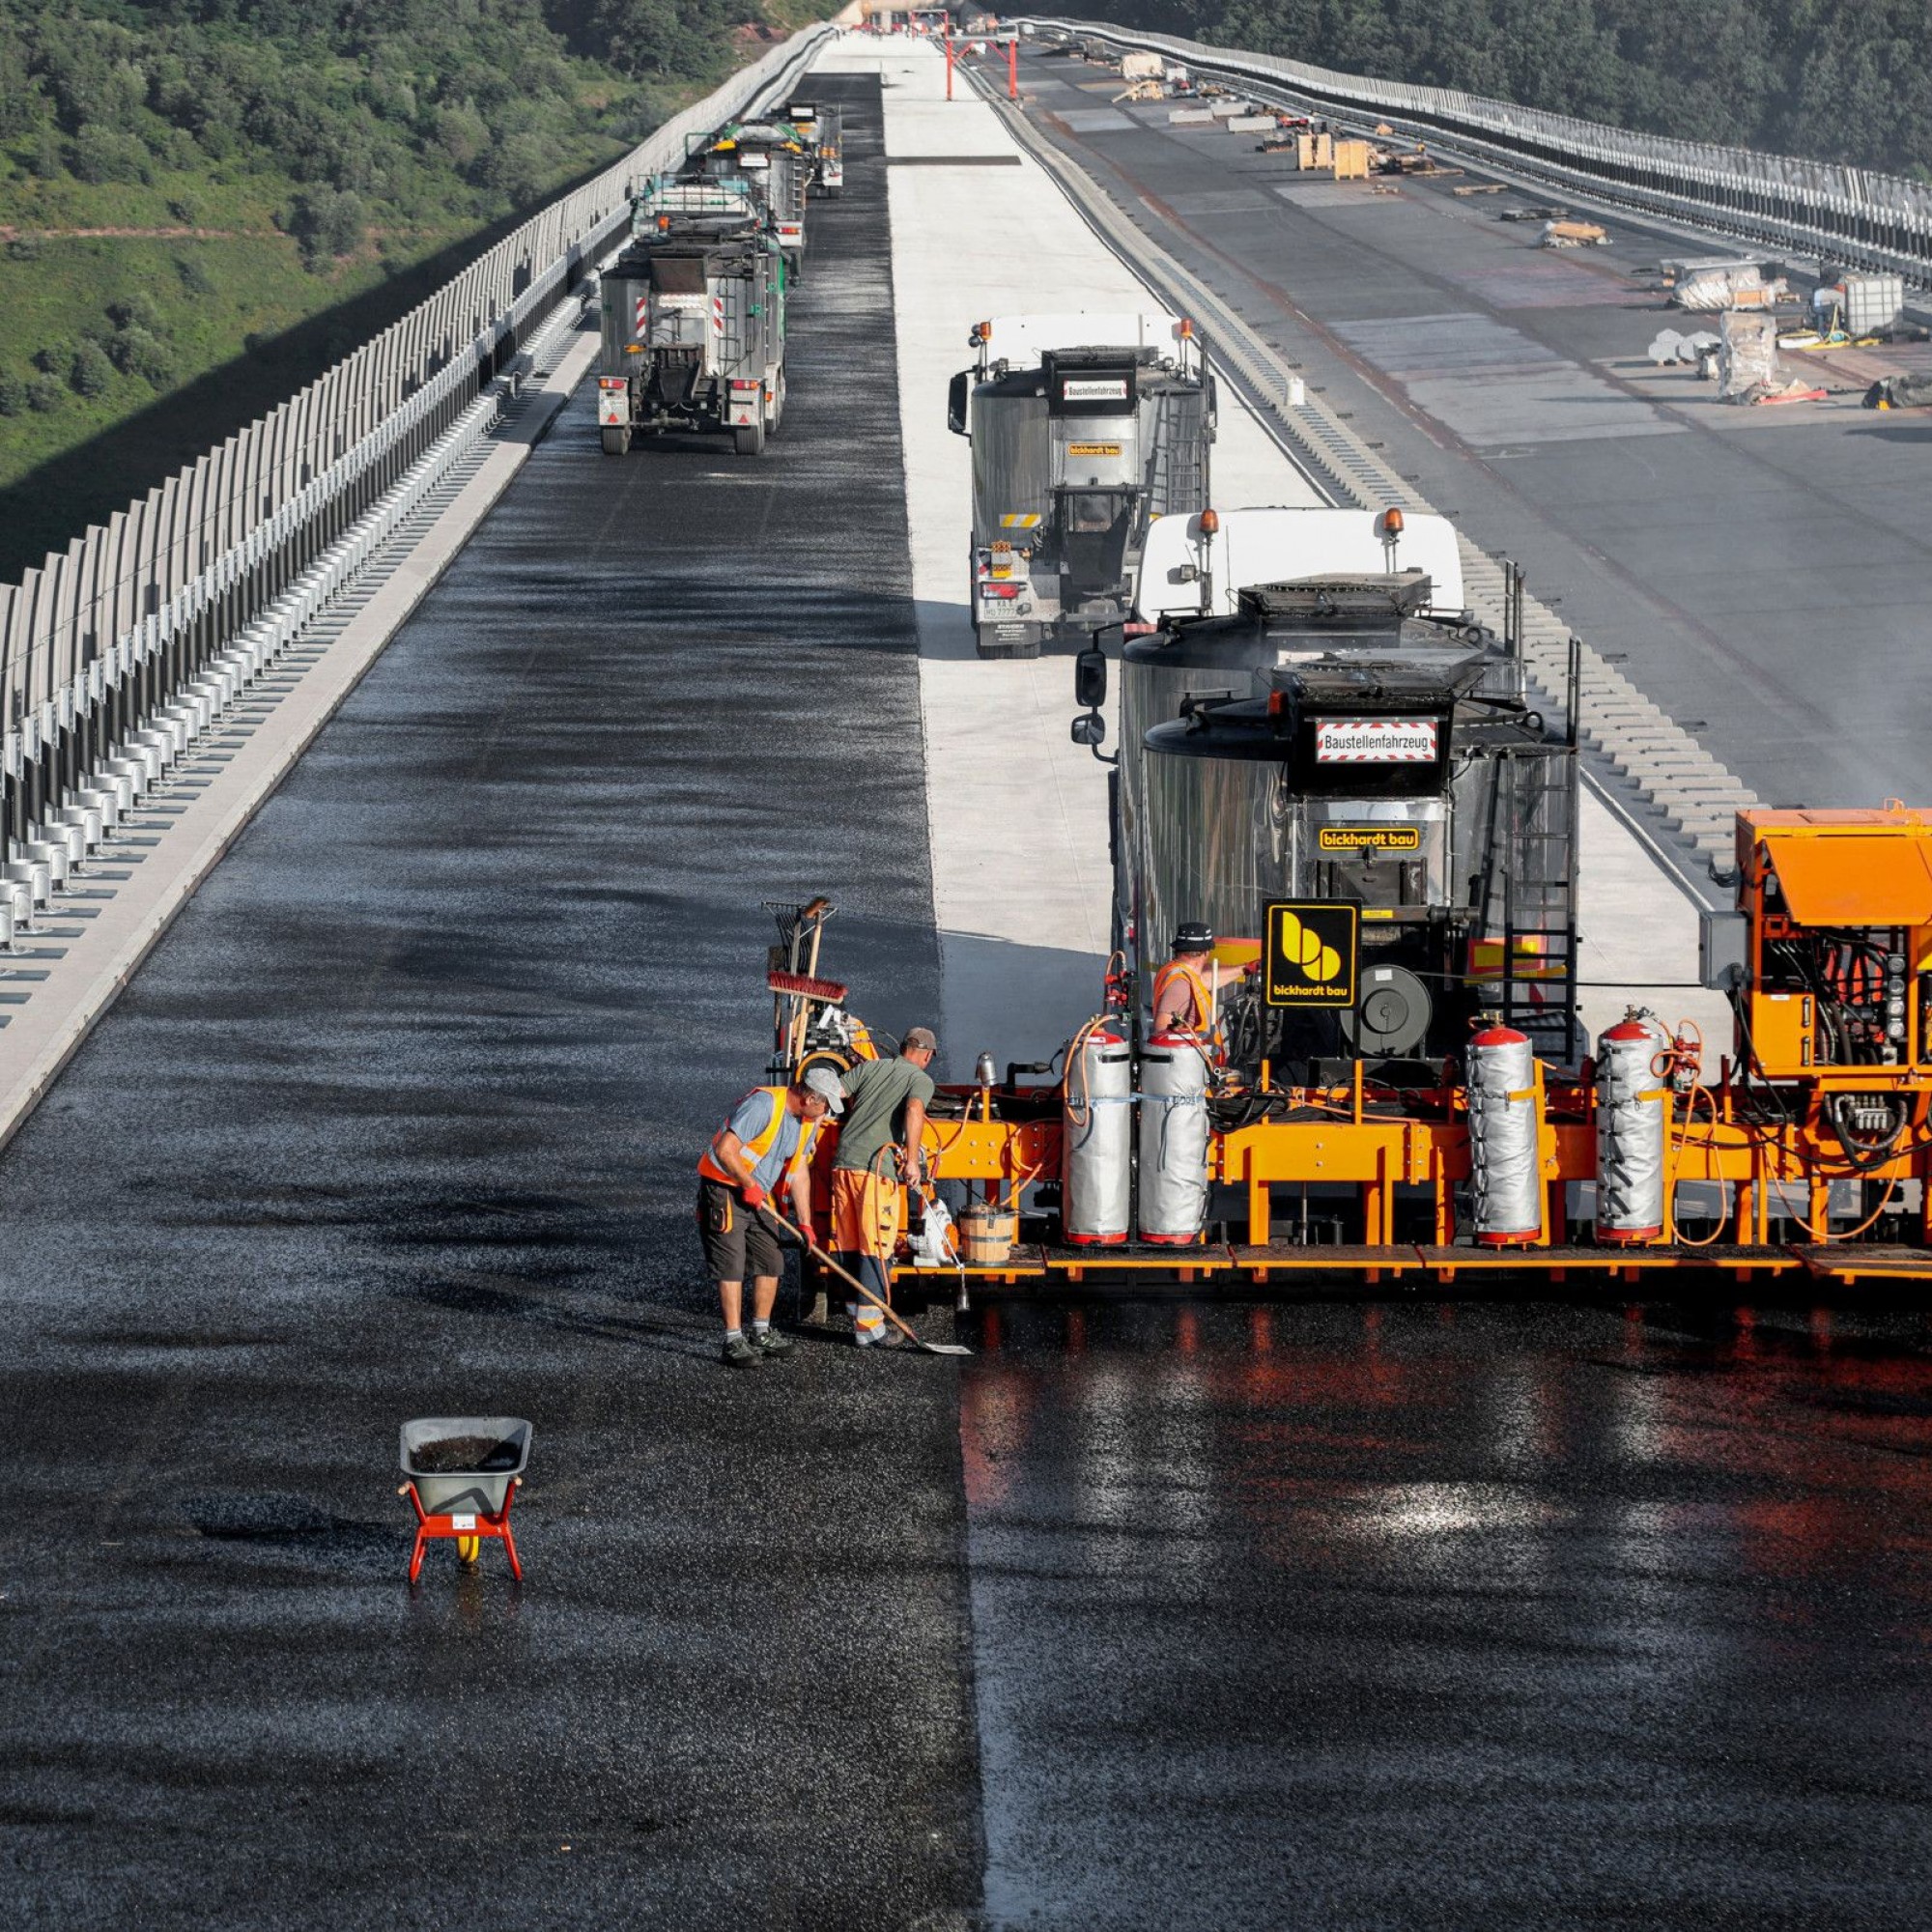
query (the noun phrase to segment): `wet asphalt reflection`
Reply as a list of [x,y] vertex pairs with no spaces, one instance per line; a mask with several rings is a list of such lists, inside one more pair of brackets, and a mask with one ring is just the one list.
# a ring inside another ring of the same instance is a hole
[[1924,1925],[1932,1813],[1932,1549],[1931,1359],[1924,1318],[1501,1306],[1206,1309],[1143,1305],[989,1312],[962,1394],[990,1921],[999,1925],[1399,1927]]

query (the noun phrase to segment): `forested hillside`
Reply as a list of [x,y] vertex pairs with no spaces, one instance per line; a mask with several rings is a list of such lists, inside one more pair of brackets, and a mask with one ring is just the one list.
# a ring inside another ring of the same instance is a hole
[[[755,0],[0,0],[0,581],[286,394],[446,277],[518,215],[618,155],[746,52]],[[831,8],[789,0],[806,16]]]
[[1932,14],[1923,0],[1122,0],[1094,15],[1364,73],[1454,87],[1633,128],[1861,164],[1925,178],[1932,169]]

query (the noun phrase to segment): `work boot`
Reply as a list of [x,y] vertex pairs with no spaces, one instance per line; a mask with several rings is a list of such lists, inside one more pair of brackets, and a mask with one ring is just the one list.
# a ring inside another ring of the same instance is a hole
[[769,1359],[781,1359],[792,1351],[793,1342],[774,1327],[768,1327],[762,1332],[753,1330],[751,1339],[752,1346],[763,1357]]
[[739,1369],[761,1365],[764,1353],[742,1334],[726,1338],[722,1348],[722,1359],[726,1366]]

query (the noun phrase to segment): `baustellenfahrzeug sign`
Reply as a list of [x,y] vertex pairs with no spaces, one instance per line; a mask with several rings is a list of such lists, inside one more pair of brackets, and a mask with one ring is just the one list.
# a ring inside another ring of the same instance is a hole
[[1316,723],[1316,758],[1319,763],[1427,763],[1437,758],[1437,722],[1425,720],[1335,720]]

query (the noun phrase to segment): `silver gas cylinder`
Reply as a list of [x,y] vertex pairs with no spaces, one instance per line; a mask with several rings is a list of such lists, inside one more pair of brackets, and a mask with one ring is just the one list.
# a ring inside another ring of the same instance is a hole
[[1535,1243],[1543,1229],[1543,1199],[1535,1065],[1531,1042],[1520,1032],[1498,1023],[1472,1037],[1465,1056],[1473,1219],[1476,1242],[1492,1247]]
[[1111,1245],[1127,1241],[1131,1211],[1133,1071],[1130,1041],[1109,1022],[1099,1022],[1082,1031],[1068,1051],[1063,1094],[1063,1234],[1068,1243]]
[[1656,1069],[1661,1029],[1633,1012],[1600,1037],[1597,1047],[1596,1110],[1597,1231],[1600,1240],[1621,1244],[1658,1239],[1663,1229],[1669,1087]]
[[1195,1241],[1206,1222],[1208,1192],[1209,1123],[1208,1110],[1208,1065],[1199,1042],[1191,1034],[1163,1032],[1144,1045],[1140,1060],[1138,1231],[1142,1241],[1179,1245]]

